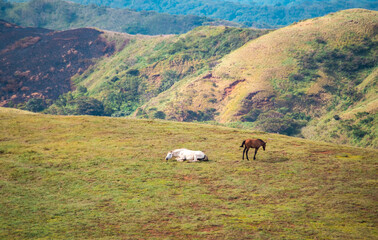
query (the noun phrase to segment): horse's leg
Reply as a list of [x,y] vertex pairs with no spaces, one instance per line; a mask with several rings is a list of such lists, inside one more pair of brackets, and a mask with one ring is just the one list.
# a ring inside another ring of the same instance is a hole
[[247,147],[245,147],[243,151],[243,155],[242,160],[244,160],[244,155],[246,151]]
[[175,159],[179,162],[183,162],[185,160],[185,156],[180,155],[180,156]]
[[248,153],[250,148],[247,148],[246,155],[247,160],[249,161]]
[[198,160],[194,155],[194,158],[187,161],[190,162],[192,163],[193,162],[198,162]]
[[256,159],[256,155],[258,150],[258,148],[255,148],[254,159],[255,160]]

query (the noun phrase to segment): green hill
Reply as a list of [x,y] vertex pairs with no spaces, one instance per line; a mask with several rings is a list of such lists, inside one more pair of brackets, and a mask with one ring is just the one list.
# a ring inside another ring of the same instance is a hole
[[[146,102],[171,88],[176,83],[181,84],[186,79],[203,73],[215,66],[222,57],[253,39],[269,32],[265,30],[244,29],[238,28],[205,26],[194,29],[186,34],[148,37],[132,40],[122,51],[111,58],[107,58],[102,61],[82,75],[78,76],[72,80],[78,85],[85,86],[88,90],[87,94],[102,101],[106,109],[107,115],[118,116],[129,115]],[[56,111],[60,114],[67,114],[60,106],[52,106],[49,112]],[[153,115],[160,114],[155,111],[147,113],[143,112],[138,113],[147,117],[149,113]]]
[[[308,20],[271,32],[251,41],[227,55],[212,69],[200,76],[194,76],[148,102],[142,109],[151,116],[154,111],[165,111],[167,118],[182,119],[186,114],[200,111],[204,112],[214,109],[214,120],[225,123],[240,121],[265,131],[276,132],[292,135],[301,134],[307,138],[311,138],[363,146],[377,147],[377,112],[377,43],[377,30],[378,19],[377,12],[358,9],[328,15],[324,17]],[[300,128],[307,126],[301,133]]]
[[22,3],[10,3],[3,0],[0,0],[0,19],[26,27],[39,27],[57,30],[64,30],[76,28],[90,27],[94,27],[106,30],[122,32],[126,32],[130,34],[144,34],[151,35],[184,33],[198,26],[224,24],[237,25],[237,24],[224,21],[220,21],[204,17],[193,16],[173,15],[148,11],[137,12],[129,9],[114,9],[106,7],[101,7],[93,4],[86,6],[60,0],[34,0]]
[[[306,238],[323,239],[373,239],[377,237],[376,220],[377,151],[336,145],[273,134],[233,129],[208,125],[152,120],[139,120],[85,116],[57,116],[34,114],[12,109],[0,108],[0,234],[0,239],[160,239],[164,238],[187,239],[302,239]],[[203,150],[211,161],[199,163],[165,162],[164,157],[168,151],[180,147]],[[266,152],[259,150],[256,161],[242,161],[240,144],[244,138],[256,137],[268,140]]]

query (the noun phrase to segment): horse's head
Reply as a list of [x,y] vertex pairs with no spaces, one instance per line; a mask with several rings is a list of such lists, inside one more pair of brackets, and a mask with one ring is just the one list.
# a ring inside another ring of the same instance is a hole
[[173,155],[172,152],[168,152],[166,158],[165,158],[167,161],[172,158]]
[[266,142],[263,142],[262,146],[264,151],[265,151],[266,146]]

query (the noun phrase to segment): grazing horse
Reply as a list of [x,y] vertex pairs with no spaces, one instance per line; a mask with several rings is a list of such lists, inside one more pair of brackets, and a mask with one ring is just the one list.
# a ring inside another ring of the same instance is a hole
[[177,149],[167,153],[166,159],[167,161],[173,157],[176,157],[176,160],[182,162],[186,160],[189,162],[196,162],[201,160],[203,161],[207,161],[208,159],[208,157],[201,151],[194,151],[186,149]]
[[248,152],[250,148],[255,148],[254,158],[253,158],[255,161],[257,152],[260,147],[263,147],[264,151],[265,151],[266,144],[267,143],[260,139],[245,139],[240,147],[242,147],[244,146],[243,154],[243,158],[242,158],[244,161],[244,155],[246,152],[246,156],[247,160],[249,160],[248,156]]

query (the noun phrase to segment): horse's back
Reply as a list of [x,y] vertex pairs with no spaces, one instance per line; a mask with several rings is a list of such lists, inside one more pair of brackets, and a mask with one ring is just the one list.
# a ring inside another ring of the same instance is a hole
[[176,149],[172,151],[172,153],[174,156],[178,156],[181,152],[186,151],[189,149],[183,148],[180,149]]
[[258,147],[263,145],[264,144],[266,143],[263,140],[259,139],[246,139],[245,141],[245,145],[247,145],[251,147]]
[[194,159],[194,158],[202,160],[206,159],[207,161],[207,157],[204,152],[200,151],[195,151],[186,149],[186,150],[180,152],[180,155],[185,158],[188,159]]

